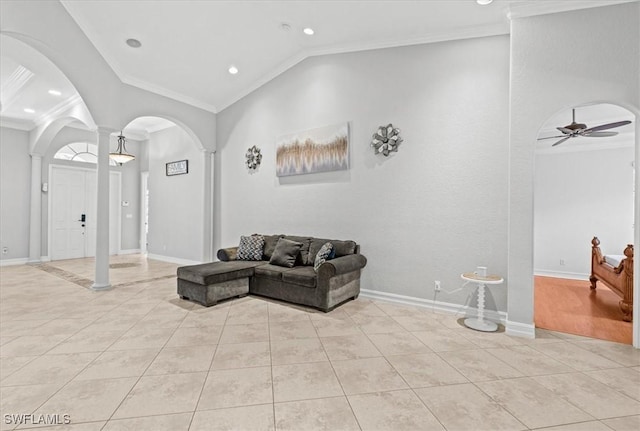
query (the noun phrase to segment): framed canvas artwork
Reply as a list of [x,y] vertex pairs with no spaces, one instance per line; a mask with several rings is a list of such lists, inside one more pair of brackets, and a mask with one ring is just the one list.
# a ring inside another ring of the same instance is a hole
[[326,126],[283,136],[278,139],[276,145],[276,173],[278,177],[349,169],[349,127],[348,122],[336,125]]

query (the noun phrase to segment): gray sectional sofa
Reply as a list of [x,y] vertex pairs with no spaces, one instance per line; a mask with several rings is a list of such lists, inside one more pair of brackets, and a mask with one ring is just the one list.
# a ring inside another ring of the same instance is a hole
[[[279,235],[260,235],[264,240],[261,260],[238,260],[238,247],[220,249],[217,254],[219,262],[187,266],[178,268],[178,293],[182,298],[196,301],[206,306],[215,305],[219,300],[237,296],[253,294],[317,308],[326,312],[348,300],[357,298],[360,291],[360,280],[361,270],[365,267],[367,260],[360,252],[360,246],[351,240],[333,240],[301,236]],[[295,264],[291,267],[274,264],[274,254],[280,238],[302,245],[295,256]],[[326,242],[332,243],[335,256],[314,268],[316,256]]]

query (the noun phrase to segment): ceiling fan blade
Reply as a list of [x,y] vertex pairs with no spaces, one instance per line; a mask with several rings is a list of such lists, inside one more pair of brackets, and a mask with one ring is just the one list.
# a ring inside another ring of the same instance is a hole
[[561,135],[563,136],[555,136],[539,138],[536,140],[556,139],[559,138],[564,138],[568,136],[564,135]]
[[601,132],[595,131],[597,132],[585,133],[581,134],[582,136],[589,137],[608,137],[618,135],[618,132]]
[[582,132],[594,132],[609,129],[618,127],[626,125],[631,123],[631,121],[627,120],[626,121],[622,121],[611,123],[606,124],[586,129]]
[[553,144],[552,145],[552,146],[556,146],[560,144],[561,144],[569,139],[570,139],[571,136],[567,136],[569,137],[566,137],[560,140]]

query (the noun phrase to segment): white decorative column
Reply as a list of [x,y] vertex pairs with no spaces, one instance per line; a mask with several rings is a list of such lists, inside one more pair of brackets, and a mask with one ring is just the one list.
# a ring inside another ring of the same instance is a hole
[[202,262],[209,262],[213,260],[214,253],[213,250],[213,192],[214,172],[213,168],[214,164],[214,153],[202,148],[204,172],[203,209],[203,235],[202,254],[201,258]]
[[42,175],[41,171],[42,167],[42,156],[39,154],[31,154],[31,179],[30,202],[29,257],[28,262],[34,263],[41,261],[41,234],[42,206],[41,185]]
[[110,172],[109,161],[110,135],[117,130],[99,126],[97,131],[98,143],[97,184],[96,239],[95,268],[95,274],[94,283],[91,289],[98,290],[103,290],[111,287],[109,279],[109,170]]

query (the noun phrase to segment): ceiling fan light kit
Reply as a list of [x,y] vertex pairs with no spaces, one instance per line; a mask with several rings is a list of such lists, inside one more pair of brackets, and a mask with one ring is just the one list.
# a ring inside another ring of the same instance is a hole
[[575,108],[572,109],[572,123],[563,127],[555,128],[564,134],[550,137],[538,138],[538,140],[555,139],[561,138],[551,146],[557,146],[572,138],[580,136],[585,137],[608,137],[617,135],[619,133],[611,131],[605,132],[604,130],[620,127],[632,123],[628,120],[615,122],[601,125],[589,128],[586,124],[576,122],[575,117]]

